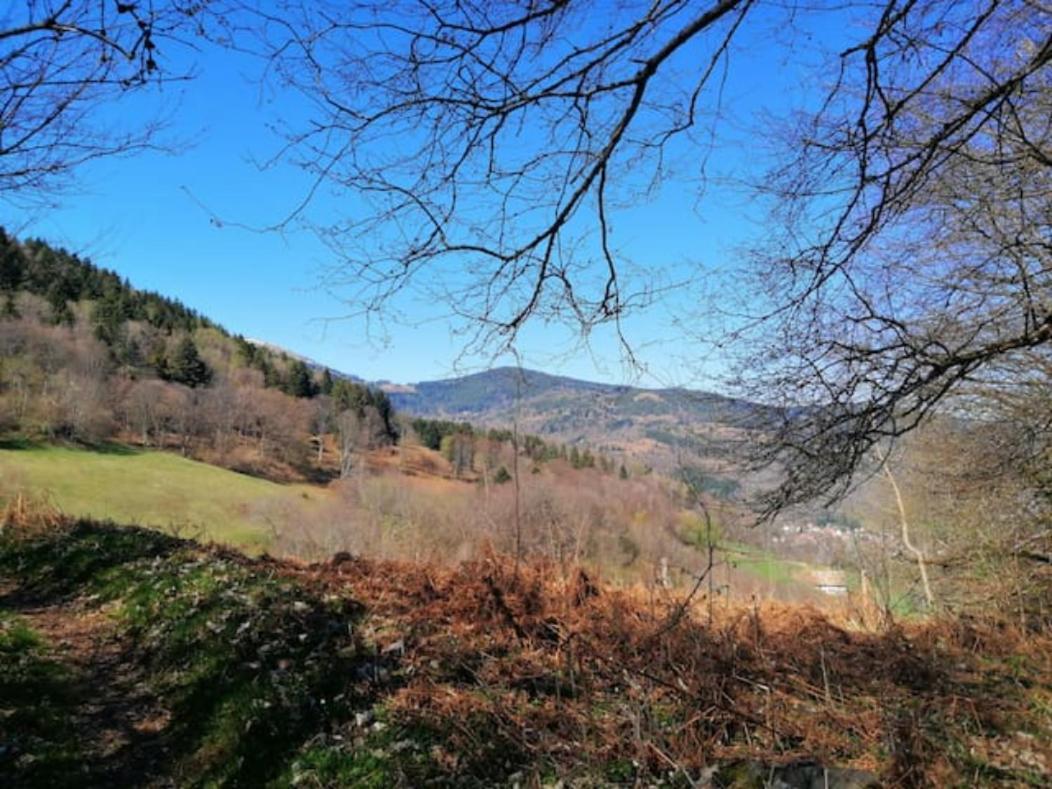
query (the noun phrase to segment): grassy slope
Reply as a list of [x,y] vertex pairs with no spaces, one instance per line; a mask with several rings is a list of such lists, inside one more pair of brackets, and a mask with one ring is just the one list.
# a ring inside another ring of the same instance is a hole
[[[252,566],[239,555],[203,551],[195,545],[153,532],[82,524],[70,533],[58,532],[43,540],[0,545],[0,589],[16,587],[0,598],[0,772],[17,786],[166,785],[261,785],[280,778],[303,739],[323,730],[332,717],[346,720],[360,702],[353,689],[334,699],[358,659],[359,645],[354,626],[358,609],[349,598],[323,600],[260,565]],[[33,628],[41,623],[55,631],[50,639]],[[99,622],[93,631],[73,626],[86,620]]]
[[308,485],[281,485],[164,452],[139,450],[114,444],[100,452],[68,447],[36,445],[16,446],[0,447],[0,498],[22,491],[35,493],[46,492],[54,505],[68,515],[135,523],[160,528],[178,526],[190,534],[201,530],[203,537],[255,550],[266,548],[270,537],[262,515],[270,507],[310,507],[327,495],[323,489]]

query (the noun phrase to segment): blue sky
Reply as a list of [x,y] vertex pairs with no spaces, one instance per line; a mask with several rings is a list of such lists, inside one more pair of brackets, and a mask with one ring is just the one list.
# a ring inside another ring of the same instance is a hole
[[[442,309],[418,294],[408,293],[395,305],[397,313],[414,317],[366,327],[360,320],[345,320],[349,308],[319,285],[321,271],[335,262],[326,248],[302,230],[279,236],[238,226],[268,226],[286,214],[304,188],[303,174],[285,165],[261,172],[254,161],[272,156],[280,141],[265,128],[268,120],[300,110],[293,96],[261,93],[255,64],[243,56],[217,49],[204,51],[198,58],[198,79],[187,85],[167,85],[161,95],[142,96],[113,108],[114,121],[127,122],[156,113],[159,100],[170,121],[166,137],[179,148],[176,155],[153,152],[93,163],[79,173],[77,191],[63,195],[57,208],[24,213],[0,203],[0,222],[23,235],[36,235],[80,252],[128,277],[134,285],[174,296],[238,333],[284,346],[335,368],[373,380],[418,381],[480,368],[488,360],[457,357],[464,340],[452,335]],[[740,193],[712,186],[698,210],[691,183],[672,183],[654,200],[618,217],[618,239],[645,265],[667,271],[670,280],[687,271],[716,271],[733,266],[733,246],[758,230]],[[672,323],[672,316],[691,307],[697,295],[683,289],[626,324],[626,330],[652,375],[628,376],[611,333],[599,331],[585,348],[574,334],[560,327],[534,326],[523,335],[519,350],[526,365],[588,379],[622,382],[628,378],[643,384],[690,383],[683,372],[692,352]],[[738,114],[730,127],[734,141],[716,156],[715,167],[744,176],[755,156],[745,128],[749,112],[809,97],[791,92],[797,74],[782,72],[780,82],[769,77],[778,62],[770,51],[748,51],[758,40],[745,39],[733,62],[725,107]],[[328,192],[321,197],[327,210],[355,210],[352,196]]]

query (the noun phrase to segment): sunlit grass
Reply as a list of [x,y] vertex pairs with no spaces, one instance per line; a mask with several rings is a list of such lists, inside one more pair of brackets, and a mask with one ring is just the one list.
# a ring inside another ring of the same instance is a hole
[[0,499],[22,492],[47,495],[51,503],[67,514],[168,529],[174,527],[187,536],[198,536],[256,550],[266,548],[271,537],[268,515],[313,509],[327,494],[323,488],[302,484],[282,485],[160,451],[146,451],[115,445],[96,450],[60,446],[20,444],[0,447]]

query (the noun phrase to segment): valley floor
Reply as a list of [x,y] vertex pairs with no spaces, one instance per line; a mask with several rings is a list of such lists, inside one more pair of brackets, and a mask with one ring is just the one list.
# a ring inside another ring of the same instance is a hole
[[221,785],[275,786],[572,785],[764,786],[774,777],[788,786],[1044,785],[1052,765],[1052,651],[1048,642],[993,623],[942,621],[865,632],[847,629],[807,607],[727,610],[708,622],[705,608],[604,587],[583,573],[492,557],[450,569],[412,563],[375,563],[344,556],[316,565],[261,559],[134,528],[82,523],[8,530],[0,539],[0,772],[12,786]]

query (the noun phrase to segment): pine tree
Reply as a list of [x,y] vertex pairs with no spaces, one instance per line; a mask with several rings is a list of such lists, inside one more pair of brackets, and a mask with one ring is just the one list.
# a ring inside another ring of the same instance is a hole
[[284,381],[280,373],[267,357],[261,357],[257,368],[262,372],[264,380],[264,386],[268,388],[282,388],[284,385]]
[[142,366],[144,360],[142,350],[137,340],[133,337],[128,338],[126,335],[118,349],[117,355],[120,362],[126,366],[133,368]]
[[53,325],[62,325],[73,326],[75,322],[75,316],[61,287],[56,285],[48,291],[47,298],[51,310],[50,321]]
[[185,336],[180,342],[173,354],[167,358],[163,370],[159,370],[160,374],[169,380],[187,385],[192,388],[207,385],[212,379],[212,371],[201,357],[197,348],[190,336]]
[[326,395],[331,395],[334,387],[334,380],[330,370],[325,368],[322,374],[320,383],[318,388],[321,394]]
[[620,468],[619,476],[621,480],[626,480],[629,478],[628,471],[623,463]]
[[300,398],[313,398],[317,393],[317,389],[308,367],[301,359],[294,359],[290,365],[285,390],[287,394]]
[[96,337],[112,349],[123,343],[126,333],[125,325],[129,315],[126,305],[118,292],[110,292],[100,298],[94,305],[91,317]]
[[23,256],[15,241],[9,238],[0,227],[0,289],[4,294],[4,301],[3,314],[12,317],[17,317],[17,310],[14,299],[16,291],[21,287],[23,280]]

